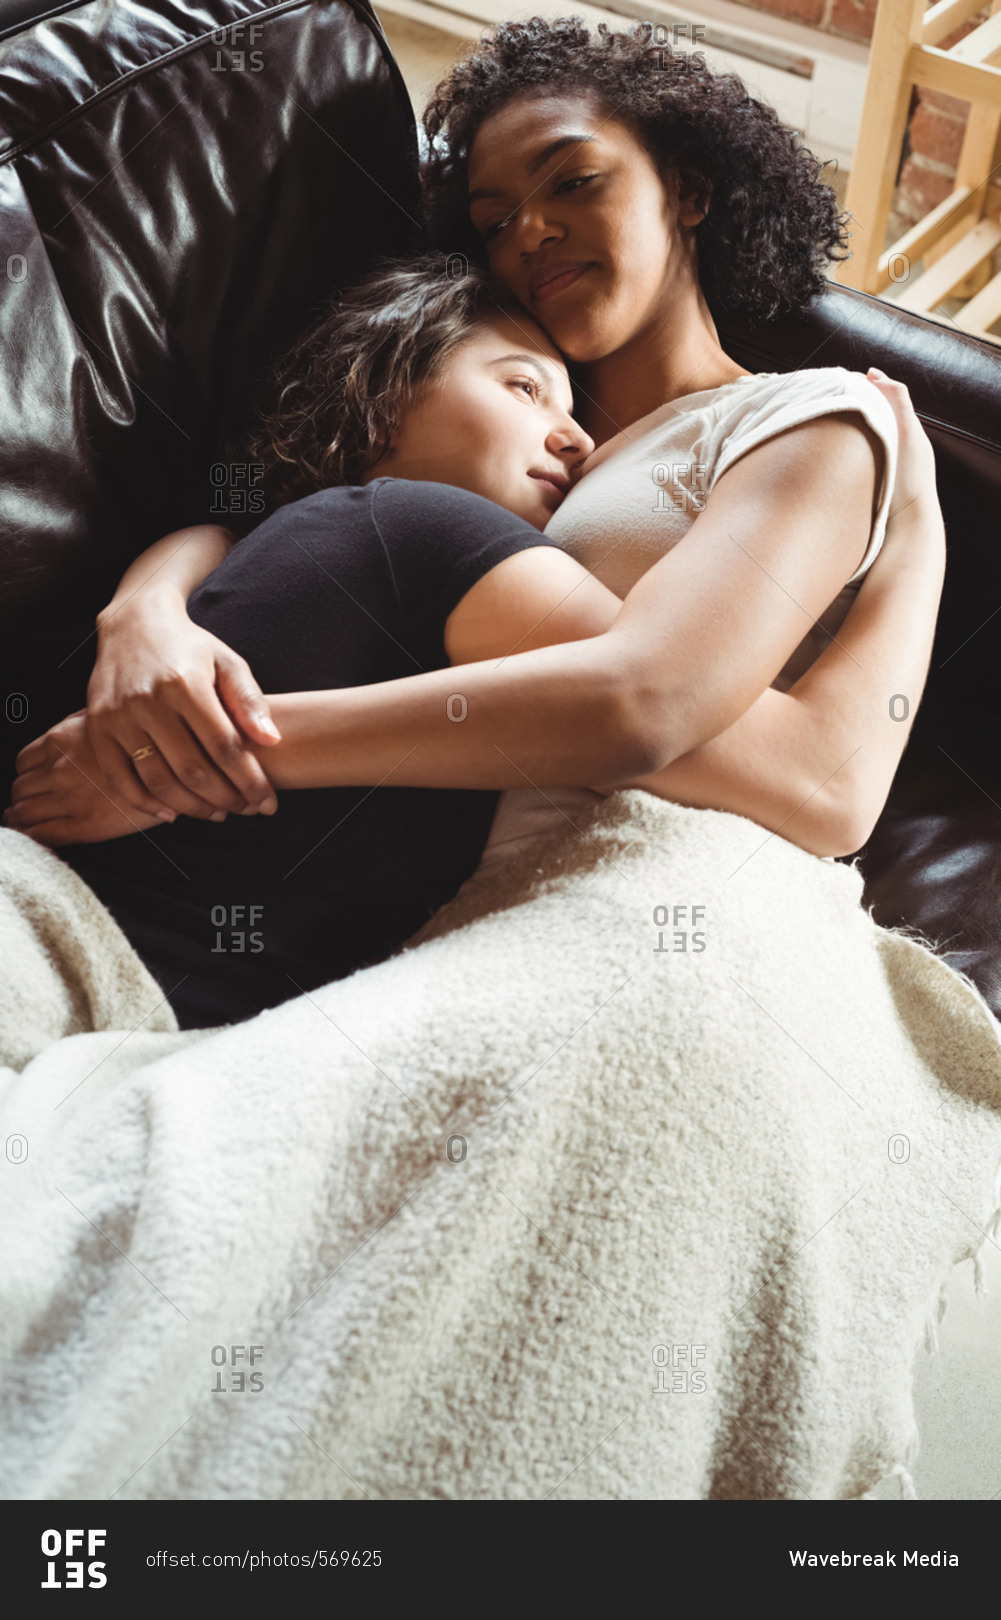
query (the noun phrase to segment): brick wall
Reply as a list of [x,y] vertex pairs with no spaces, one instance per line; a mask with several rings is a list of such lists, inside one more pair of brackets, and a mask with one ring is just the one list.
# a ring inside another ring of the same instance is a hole
[[863,41],[870,40],[877,6],[877,0],[737,0],[737,3],[794,21],[818,27],[824,31]]
[[[951,191],[969,109],[968,103],[926,88],[914,92],[904,160],[895,196],[891,222],[893,234],[898,234],[934,207]],[[865,42],[871,39],[878,0],[736,0],[748,8],[816,27],[820,31]],[[950,48],[988,16],[987,6],[942,42],[943,48]],[[1001,162],[1001,143],[1000,139],[994,162]]]

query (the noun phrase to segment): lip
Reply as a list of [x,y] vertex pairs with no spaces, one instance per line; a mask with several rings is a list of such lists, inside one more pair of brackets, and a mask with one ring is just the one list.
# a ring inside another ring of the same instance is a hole
[[547,496],[552,496],[552,502],[556,505],[560,505],[570,488],[570,484],[565,484],[556,473],[530,473],[531,481],[545,491]]
[[543,302],[556,295],[574,283],[584,272],[593,266],[590,261],[553,260],[546,264],[538,267],[530,274],[528,286],[531,299],[535,303]]
[[572,486],[569,477],[561,472],[534,470],[529,473],[530,477],[542,487],[556,496],[561,503]]

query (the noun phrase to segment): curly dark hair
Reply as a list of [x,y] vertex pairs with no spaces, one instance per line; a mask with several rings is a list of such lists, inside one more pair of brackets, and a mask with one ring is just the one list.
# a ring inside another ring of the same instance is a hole
[[358,482],[376,461],[409,404],[440,375],[453,351],[489,317],[505,311],[524,319],[524,308],[482,267],[457,254],[430,251],[410,259],[378,259],[370,271],[344,292],[278,361],[262,388],[258,422],[245,451],[261,470],[260,485],[270,509],[331,486]]
[[712,312],[757,323],[805,306],[825,287],[824,265],[847,256],[847,215],[840,210],[833,187],[817,178],[824,167],[768,105],[752,97],[737,75],[713,73],[701,54],[678,51],[656,42],[651,22],[614,32],[601,22],[593,33],[578,16],[551,20],[536,18],[502,24],[454,67],[434,91],[423,118],[429,149],[424,168],[424,209],[429,241],[484,259],[484,247],[469,222],[466,205],[468,160],[475,135],[487,117],[516,96],[555,93],[590,94],[604,113],[631,125],[659,168],[671,167],[710,197],[709,212],[696,229],[700,285]]

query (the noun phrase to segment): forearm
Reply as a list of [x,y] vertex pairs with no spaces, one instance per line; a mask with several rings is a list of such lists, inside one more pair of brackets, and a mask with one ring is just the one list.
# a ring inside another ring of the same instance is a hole
[[396,786],[502,788],[534,784],[575,785],[606,777],[619,779],[649,769],[650,757],[629,716],[630,675],[628,654],[619,637],[609,634],[537,649],[496,662],[488,660],[369,686],[322,692],[269,695],[268,702],[283,739],[259,755],[275,788],[378,785],[386,779]]
[[[853,426],[813,423],[754,450],[723,475],[690,531],[633,584],[611,629],[593,637],[370,687],[272,700],[283,743],[268,752],[267,769],[275,786],[394,785],[501,788],[526,784],[569,786],[598,782],[619,784],[664,768],[733,726],[774,680],[802,636],[802,616],[820,613],[843,582],[848,561],[863,552],[875,472],[872,452]],[[840,501],[841,520],[832,534],[827,516],[833,499]]]
[[846,854],[824,785],[825,779],[841,762],[835,759],[827,726],[810,703],[769,688],[732,727],[657,773],[619,785],[640,788],[682,805],[726,811],[745,816],[817,855]]
[[823,792],[850,832],[849,849],[859,849],[868,838],[884,806],[918,711],[929,668],[945,570],[944,526],[937,506],[895,520],[894,560],[885,571],[878,568],[863,584],[838,636],[789,693],[805,708],[805,726],[825,715],[823,753],[814,755],[814,771],[826,762],[832,773]]
[[169,533],[135,559],[123,576],[111,600],[98,616],[98,629],[104,628],[128,604],[148,606],[159,610],[169,605],[185,608],[188,597],[198,584],[224,560],[236,538],[232,531],[216,525],[199,525]]
[[732,727],[660,772],[631,784],[685,804],[729,810],[748,817],[817,854],[850,854],[865,842],[884,804],[916,714],[927,673],[943,576],[940,515],[927,510],[896,519],[894,565],[865,580],[836,638],[787,695],[769,689]]
[[[604,783],[609,789],[657,781],[676,789],[662,795],[682,799],[697,780],[699,794],[715,793],[725,781],[733,809],[740,793],[740,813],[765,815],[776,801],[767,775],[777,748],[802,750],[805,765],[812,759],[810,729],[829,689],[817,679],[796,694],[799,703],[777,705],[778,693],[731,694],[717,709],[726,719],[702,724],[717,745],[683,743],[701,670],[686,657],[669,658],[670,647],[651,647],[622,616],[604,634],[373,685],[317,692],[272,694],[267,698],[283,741],[267,750],[266,768],[275,788],[392,785],[499,789],[533,784],[557,787]],[[761,709],[743,727],[739,718],[763,698]],[[895,588],[905,614],[909,602],[899,584]],[[861,698],[853,690],[854,714]]]

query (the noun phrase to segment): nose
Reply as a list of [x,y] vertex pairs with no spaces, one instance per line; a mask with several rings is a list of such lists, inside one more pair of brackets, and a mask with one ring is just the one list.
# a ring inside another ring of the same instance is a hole
[[550,433],[546,442],[546,448],[564,462],[568,474],[578,462],[587,458],[594,450],[595,446],[594,442],[572,417],[567,416]]
[[544,245],[561,239],[561,228],[546,219],[545,199],[540,196],[530,196],[509,216],[510,224],[507,240],[515,242],[522,261],[530,258]]

